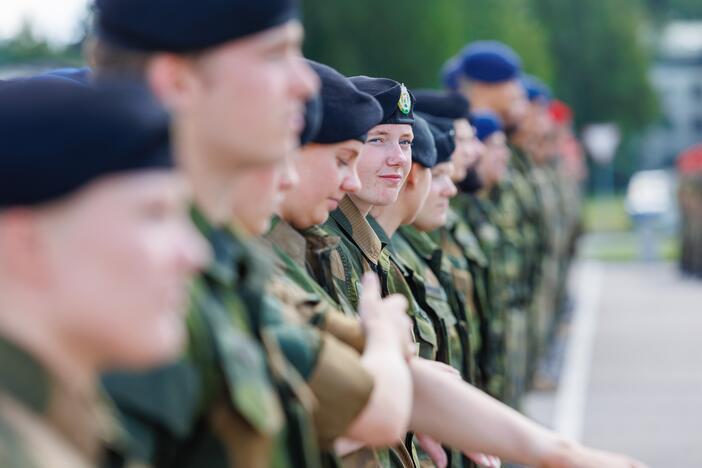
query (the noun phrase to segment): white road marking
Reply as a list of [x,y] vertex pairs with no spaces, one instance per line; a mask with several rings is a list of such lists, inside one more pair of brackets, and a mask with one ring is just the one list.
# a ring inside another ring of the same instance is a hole
[[587,389],[589,381],[597,319],[603,285],[603,273],[602,266],[595,262],[584,262],[578,275],[579,281],[575,299],[577,305],[570,328],[570,334],[565,352],[562,375],[556,396],[553,427],[557,432],[578,441],[582,436],[584,417],[587,401]]

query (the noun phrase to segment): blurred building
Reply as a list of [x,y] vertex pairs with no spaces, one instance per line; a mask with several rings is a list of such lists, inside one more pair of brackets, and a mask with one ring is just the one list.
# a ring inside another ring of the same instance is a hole
[[659,96],[661,108],[661,120],[644,136],[642,147],[642,168],[659,168],[672,165],[679,153],[693,144],[702,142],[702,21],[676,21],[668,24],[662,31],[659,37],[657,47],[657,55],[650,73],[651,81]]

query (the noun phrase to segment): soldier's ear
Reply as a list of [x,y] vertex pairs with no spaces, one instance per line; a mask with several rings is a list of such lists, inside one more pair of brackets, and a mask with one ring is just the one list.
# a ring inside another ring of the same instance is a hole
[[177,111],[188,106],[193,99],[192,91],[195,80],[190,62],[184,57],[174,54],[163,53],[155,56],[150,62],[147,71],[147,78],[150,86],[153,92],[168,110],[173,111]]
[[424,168],[417,163],[412,163],[409,174],[408,175],[405,184],[410,187],[414,187],[417,184],[419,171],[420,171]]

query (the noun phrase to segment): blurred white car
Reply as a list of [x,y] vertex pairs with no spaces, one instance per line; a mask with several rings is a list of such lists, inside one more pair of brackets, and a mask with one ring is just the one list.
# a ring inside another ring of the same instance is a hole
[[677,177],[673,171],[661,170],[648,170],[635,173],[630,180],[627,191],[625,205],[628,213],[636,223],[652,221],[664,228],[674,228],[677,222]]

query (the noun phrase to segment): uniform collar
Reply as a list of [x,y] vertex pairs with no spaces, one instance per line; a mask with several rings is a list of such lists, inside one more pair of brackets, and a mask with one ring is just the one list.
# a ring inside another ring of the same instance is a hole
[[421,232],[409,225],[405,225],[400,227],[398,231],[401,236],[405,238],[419,256],[420,256],[427,261],[431,261],[435,252],[440,249],[429,236],[427,233]]
[[265,236],[265,240],[274,245],[292,259],[295,263],[304,268],[306,261],[307,242],[304,236],[287,222],[276,216],[271,223],[271,228]]
[[121,452],[126,446],[126,436],[118,424],[109,401],[96,386],[93,391],[78,388],[70,383],[70,378],[56,378],[31,355],[4,337],[0,336],[0,393],[7,395],[44,420],[59,433],[85,458],[97,464],[108,447]]
[[204,271],[205,275],[225,286],[234,286],[240,282],[244,276],[251,277],[258,277],[265,276],[261,271],[263,262],[256,262],[251,251],[255,250],[249,238],[235,223],[227,226],[214,226],[199,209],[194,206],[191,210],[191,216],[194,223],[203,236],[207,239],[212,249],[213,257],[211,262]]
[[354,242],[367,258],[370,261],[375,264],[378,263],[383,245],[377,235],[364,217],[349,197],[346,196],[340,201],[339,208],[331,213],[331,217],[338,223],[341,228]]

